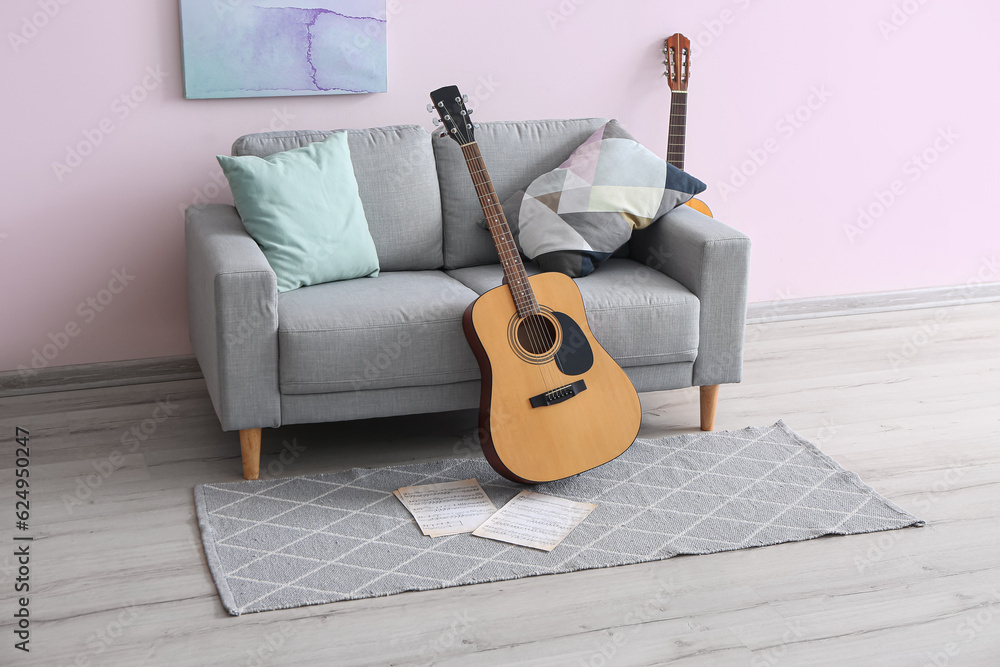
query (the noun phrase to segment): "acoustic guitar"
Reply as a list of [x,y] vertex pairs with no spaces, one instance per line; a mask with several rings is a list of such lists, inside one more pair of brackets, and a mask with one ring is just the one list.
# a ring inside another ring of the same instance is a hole
[[[668,79],[671,95],[671,102],[666,161],[683,171],[685,151],[688,84],[690,76],[690,40],[680,33],[676,33],[665,40],[663,49],[665,70],[664,74]],[[712,218],[712,212],[705,203],[695,197],[685,204]]]
[[442,127],[461,148],[502,265],[504,284],[481,295],[463,314],[464,333],[479,363],[482,380],[479,417],[481,447],[488,462],[499,474],[513,481],[531,484],[561,479],[589,470],[616,458],[631,446],[642,422],[639,398],[629,378],[597,341],[590,330],[580,290],[572,279],[562,273],[544,273],[528,277],[476,141],[470,111],[456,85],[432,91],[429,111],[437,111]]

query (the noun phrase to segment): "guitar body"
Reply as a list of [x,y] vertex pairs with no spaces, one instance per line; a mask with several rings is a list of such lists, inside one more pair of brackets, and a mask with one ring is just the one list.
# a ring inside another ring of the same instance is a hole
[[693,198],[687,202],[686,201],[686,205],[705,215],[709,217],[714,217],[709,207],[705,203],[700,200],[696,198]]
[[[541,311],[533,321],[520,316],[508,284],[483,294],[467,309],[463,321],[465,333],[481,368],[480,437],[483,452],[493,468],[506,478],[523,483],[546,482],[575,475],[612,460],[627,450],[637,436],[641,420],[640,400],[630,380],[595,339],[589,327],[580,291],[570,277],[557,273],[544,273],[528,278]],[[532,406],[532,396],[539,402],[549,399],[555,402]],[[561,387],[563,393],[547,394]]]

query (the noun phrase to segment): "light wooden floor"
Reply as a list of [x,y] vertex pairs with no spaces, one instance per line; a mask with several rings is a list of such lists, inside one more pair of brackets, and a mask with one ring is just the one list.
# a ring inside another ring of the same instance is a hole
[[[870,535],[835,537],[707,556],[681,557],[655,563],[231,617],[220,606],[200,545],[191,490],[195,484],[240,479],[237,435],[221,433],[201,380],[1,399],[0,424],[3,436],[0,548],[0,664],[71,665],[620,665],[1000,665],[1000,303],[749,326],[744,382],[723,387],[717,428],[768,425],[781,418],[896,503],[926,520],[928,526]],[[467,452],[473,413],[454,414],[282,429],[265,434],[264,476],[283,476],[437,458]],[[30,430],[32,469],[31,654],[13,650],[13,436],[16,425]],[[698,423],[696,390],[644,394],[643,437],[691,432]],[[174,411],[135,447],[122,435],[153,417],[158,399]],[[297,456],[286,466],[275,457],[284,442],[294,443]]]

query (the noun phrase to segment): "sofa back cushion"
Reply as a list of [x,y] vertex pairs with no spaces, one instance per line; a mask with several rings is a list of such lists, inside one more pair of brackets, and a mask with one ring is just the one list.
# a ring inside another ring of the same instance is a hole
[[[441,200],[433,153],[427,130],[417,124],[366,129],[346,130],[354,171],[370,232],[374,241],[382,271],[441,269],[443,262]],[[333,131],[297,130],[246,135],[237,139],[232,148],[233,156],[252,155],[263,157],[281,151],[302,147],[327,138]]]
[[[476,138],[499,199],[502,203],[516,191],[525,189],[535,178],[556,168],[598,128],[606,123],[608,119],[586,119],[494,122],[477,123]],[[444,267],[452,269],[500,262],[489,232],[477,225],[484,216],[459,145],[448,136],[441,138],[437,132],[432,139],[440,187],[444,242]]]

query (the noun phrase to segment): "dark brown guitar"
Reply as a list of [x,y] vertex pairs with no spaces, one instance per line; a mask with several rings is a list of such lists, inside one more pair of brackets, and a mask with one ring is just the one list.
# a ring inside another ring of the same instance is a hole
[[[686,142],[686,129],[688,86],[690,75],[690,40],[680,33],[676,33],[665,40],[663,49],[665,70],[664,74],[668,79],[671,95],[671,102],[666,161],[683,171]],[[690,207],[712,218],[712,212],[705,203],[695,197],[685,203]]]
[[432,109],[437,111],[444,129],[460,146],[502,264],[504,284],[482,295],[465,310],[463,324],[467,339],[479,363],[482,379],[479,420],[481,445],[487,460],[498,473],[515,482],[532,483],[552,481],[575,475],[612,460],[629,448],[637,435],[641,420],[640,402],[631,381],[595,339],[589,327],[581,295],[573,279],[559,273],[545,273],[528,277],[476,142],[473,125],[458,87],[450,86],[431,92]]

